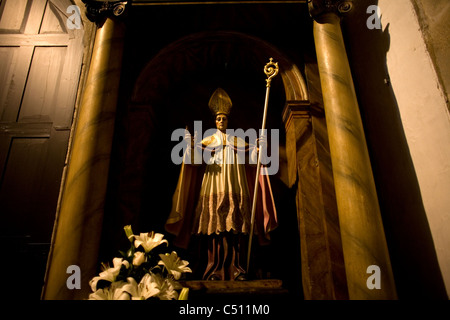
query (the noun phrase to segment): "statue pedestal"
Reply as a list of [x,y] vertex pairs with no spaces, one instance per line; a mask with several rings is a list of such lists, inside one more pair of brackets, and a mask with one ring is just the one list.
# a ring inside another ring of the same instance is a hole
[[285,297],[289,294],[288,290],[282,287],[282,281],[275,279],[268,279],[266,280],[238,281],[180,281],[181,285],[190,289],[189,294],[189,301],[203,301],[211,299],[217,301],[218,298],[241,298],[245,299],[250,298],[281,298]]

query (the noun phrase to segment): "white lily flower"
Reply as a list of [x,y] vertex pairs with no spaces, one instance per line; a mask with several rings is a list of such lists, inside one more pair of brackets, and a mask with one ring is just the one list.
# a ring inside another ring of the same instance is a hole
[[104,289],[99,289],[89,295],[89,300],[130,300],[130,295],[126,292],[124,290],[124,286],[127,284],[123,281],[117,281],[119,282],[114,282],[108,287],[102,288]]
[[124,258],[114,258],[113,261],[113,267],[103,266],[103,270],[99,275],[99,276],[93,278],[89,283],[93,292],[96,292],[97,288],[97,285],[98,281],[103,280],[109,281],[109,282],[113,283],[120,272],[120,270],[123,264],[128,269],[130,265],[128,261],[124,260],[122,259]]
[[[189,290],[178,283],[182,273],[189,272],[193,271],[187,266],[190,262],[180,259],[175,251],[169,254],[159,254],[161,260],[155,265],[149,266],[150,270],[158,270],[158,274],[147,270],[147,267],[143,268],[143,264],[148,262],[149,257],[146,256],[155,248],[165,243],[168,247],[168,241],[164,239],[163,234],[153,232],[134,235],[130,225],[124,227],[125,233],[132,246],[128,251],[119,253],[127,258],[113,258],[112,267],[108,264],[103,264],[99,275],[93,278],[89,283],[93,293],[89,295],[89,300],[146,300],[152,297],[162,300],[187,299]],[[124,265],[126,269],[130,269],[126,273],[130,274],[126,281],[116,281],[122,279],[121,271]],[[134,276],[138,277],[143,272],[147,272],[141,279],[138,284]],[[99,281],[106,282],[99,285]],[[168,276],[163,270],[167,270]],[[181,294],[177,291],[181,289]],[[163,269],[159,268],[163,265]],[[101,289],[97,288],[98,285]]]
[[181,276],[182,273],[188,272],[192,272],[192,270],[188,267],[186,266],[190,263],[188,261],[180,259],[175,251],[171,251],[173,252],[169,255],[170,254],[161,254],[159,255],[162,260],[158,262],[158,265],[164,265],[167,269],[170,274],[172,274],[175,280],[179,280]]
[[156,296],[161,300],[167,300],[178,299],[178,293],[175,289],[181,289],[181,285],[171,279],[165,278],[158,274],[154,274],[153,277],[158,289],[160,290],[159,294]]
[[134,255],[133,259],[132,264],[137,267],[141,265],[142,263],[146,262],[147,258],[145,253],[138,251],[134,253]]
[[163,243],[169,244],[167,240],[163,239],[164,235],[159,233],[152,232],[150,233],[142,233],[141,232],[139,236],[134,236],[135,240],[134,244],[137,249],[140,245],[141,246],[143,247],[146,253],[150,252],[152,249],[158,246]]
[[159,295],[160,291],[157,287],[157,284],[151,274],[148,273],[144,275],[139,284],[138,285],[134,278],[130,277],[127,279],[127,283],[124,287],[124,291],[128,292],[131,296],[131,300],[146,300],[153,296]]

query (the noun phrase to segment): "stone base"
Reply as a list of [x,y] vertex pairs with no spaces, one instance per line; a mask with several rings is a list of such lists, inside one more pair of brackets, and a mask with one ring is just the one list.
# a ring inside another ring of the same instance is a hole
[[286,297],[290,294],[287,289],[283,288],[281,280],[273,279],[269,279],[265,280],[237,281],[182,281],[181,284],[190,289],[189,296],[189,300],[194,301],[205,301],[205,299],[230,298],[234,299],[239,298],[247,299],[250,298],[281,298]]

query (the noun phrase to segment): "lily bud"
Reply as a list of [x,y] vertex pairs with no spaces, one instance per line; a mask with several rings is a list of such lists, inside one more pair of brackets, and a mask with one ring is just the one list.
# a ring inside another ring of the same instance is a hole
[[130,242],[133,242],[134,235],[132,230],[131,225],[126,225],[124,228],[125,233]]

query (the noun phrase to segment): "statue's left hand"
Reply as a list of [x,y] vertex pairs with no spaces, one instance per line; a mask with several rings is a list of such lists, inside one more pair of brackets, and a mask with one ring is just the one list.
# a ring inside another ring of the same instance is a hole
[[259,148],[266,148],[267,146],[267,139],[265,135],[261,135],[263,136],[260,136],[260,138],[257,138],[255,143],[258,147]]

